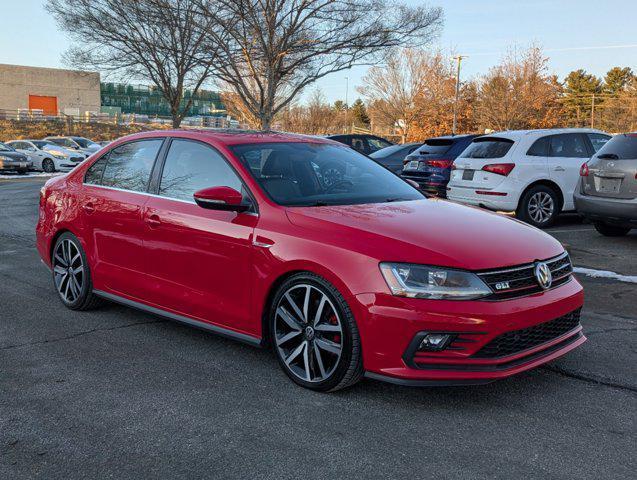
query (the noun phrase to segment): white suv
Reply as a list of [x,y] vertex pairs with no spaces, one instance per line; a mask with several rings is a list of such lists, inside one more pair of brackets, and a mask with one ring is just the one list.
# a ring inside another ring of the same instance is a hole
[[446,196],[451,200],[500,211],[515,211],[517,217],[533,225],[541,228],[550,226],[560,212],[574,210],[573,195],[579,176],[580,167],[612,136],[600,131],[589,129],[554,129],[544,130],[509,131],[477,137],[455,160]]

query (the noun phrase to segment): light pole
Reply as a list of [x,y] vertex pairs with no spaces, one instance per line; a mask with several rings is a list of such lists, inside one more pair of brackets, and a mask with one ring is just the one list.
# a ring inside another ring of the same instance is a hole
[[453,114],[453,118],[452,135],[456,135],[457,131],[457,113],[459,96],[460,80],[460,73],[461,63],[462,59],[467,58],[466,56],[456,55],[458,56],[453,57],[457,62],[456,76],[455,93],[455,97]]

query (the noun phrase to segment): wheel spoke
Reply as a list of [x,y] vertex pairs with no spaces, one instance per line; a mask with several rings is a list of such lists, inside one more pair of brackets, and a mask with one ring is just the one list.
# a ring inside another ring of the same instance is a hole
[[303,313],[291,297],[288,291],[285,295],[285,297],[288,302],[300,320],[304,322],[306,320],[304,317]]
[[300,344],[297,347],[285,360],[285,363],[289,366],[292,361],[294,361],[303,350],[304,349],[307,342],[305,341]]
[[297,331],[293,331],[286,334],[282,337],[276,339],[277,345],[279,346],[300,335],[301,331],[299,330]]
[[58,261],[63,267],[68,267],[68,263],[66,261],[60,254],[56,252],[54,259]]
[[283,307],[279,307],[276,311],[277,315],[283,319],[288,326],[294,330],[301,331],[302,325],[287,312]]
[[306,380],[310,382],[311,378],[309,363],[309,346],[308,342],[304,342],[303,358]]
[[318,325],[321,319],[322,314],[327,298],[324,294],[321,299],[318,307],[314,317],[314,323],[313,321],[314,327]]
[[314,353],[314,354],[320,373],[322,379],[326,376],[326,372],[323,364],[321,354],[319,349],[316,343],[315,342],[313,347]]
[[309,308],[309,303],[311,291],[311,287],[308,285],[306,288],[303,305],[303,318],[306,323],[310,322],[309,321],[309,316],[308,312]]
[[315,342],[318,347],[326,351],[339,356],[341,350],[341,346],[335,342],[322,338],[316,338]]
[[60,265],[56,265],[55,267],[54,265],[54,272],[59,275],[63,275],[67,273],[67,270],[61,266]]
[[316,326],[315,325],[315,330],[323,332],[333,332],[337,333],[341,332],[341,330],[340,326],[336,325],[328,324],[324,323]]
[[71,275],[71,281],[75,291],[76,296],[80,296],[79,295],[81,291],[81,285],[75,276],[76,275]]

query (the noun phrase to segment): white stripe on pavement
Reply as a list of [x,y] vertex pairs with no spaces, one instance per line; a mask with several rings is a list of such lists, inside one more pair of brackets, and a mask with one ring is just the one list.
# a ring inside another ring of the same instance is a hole
[[590,277],[597,278],[607,278],[623,282],[630,283],[637,283],[637,276],[629,276],[620,274],[610,271],[600,270],[578,267],[574,267],[573,270],[576,273],[580,273]]

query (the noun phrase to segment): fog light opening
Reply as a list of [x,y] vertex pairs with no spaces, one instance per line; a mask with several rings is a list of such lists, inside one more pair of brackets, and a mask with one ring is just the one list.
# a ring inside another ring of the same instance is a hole
[[425,335],[421,342],[419,346],[419,350],[423,351],[440,351],[446,348],[451,342],[454,337],[452,334],[438,333],[430,333]]

